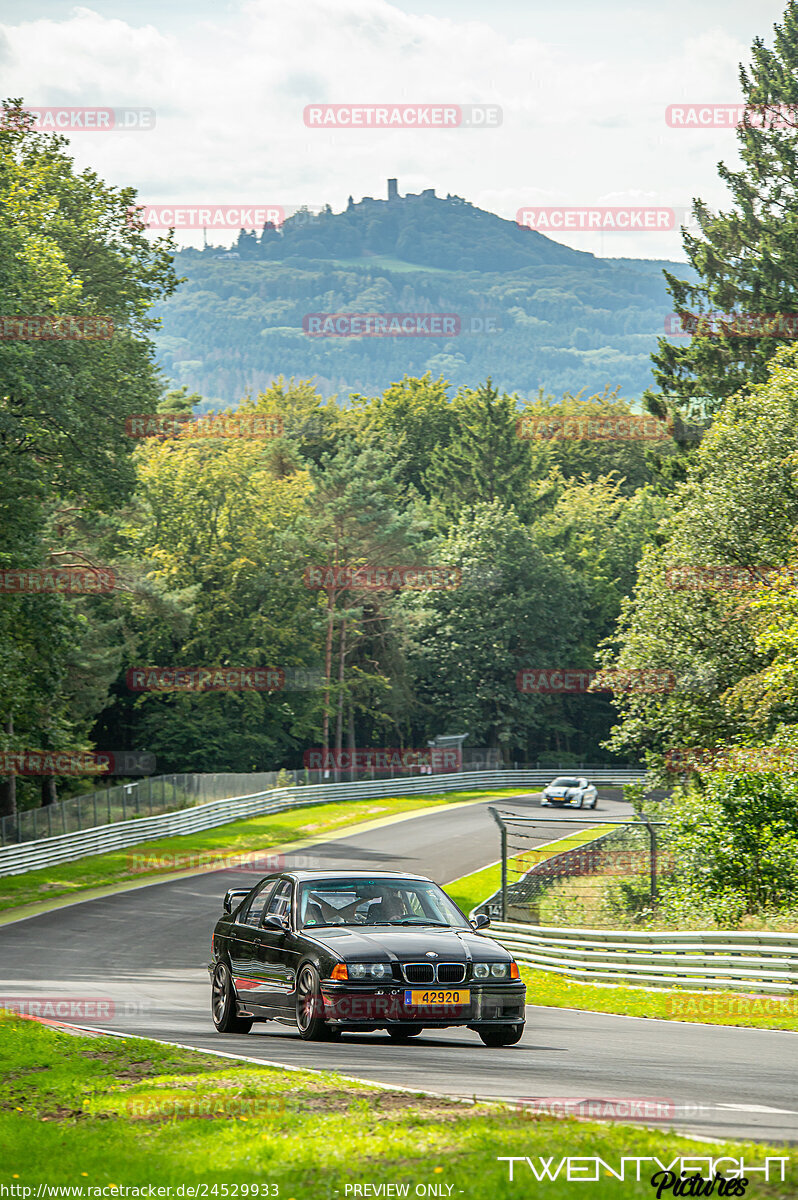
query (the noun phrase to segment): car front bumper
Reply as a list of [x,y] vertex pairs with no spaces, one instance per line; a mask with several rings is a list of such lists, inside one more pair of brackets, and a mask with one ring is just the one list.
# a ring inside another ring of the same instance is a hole
[[478,987],[471,983],[456,990],[469,990],[470,1003],[414,1006],[405,1002],[405,992],[413,990],[405,986],[355,987],[323,981],[321,987],[325,1021],[342,1026],[350,1024],[380,1027],[396,1022],[435,1026],[467,1025],[492,1023],[499,1024],[517,1023],[524,1020],[526,989],[521,981],[501,986]]

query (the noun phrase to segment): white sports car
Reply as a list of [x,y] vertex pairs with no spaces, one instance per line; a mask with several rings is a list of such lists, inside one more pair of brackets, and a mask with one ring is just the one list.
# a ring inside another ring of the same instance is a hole
[[580,777],[558,777],[543,790],[541,806],[567,805],[579,808],[588,807],[593,809],[597,808],[597,789],[584,778]]

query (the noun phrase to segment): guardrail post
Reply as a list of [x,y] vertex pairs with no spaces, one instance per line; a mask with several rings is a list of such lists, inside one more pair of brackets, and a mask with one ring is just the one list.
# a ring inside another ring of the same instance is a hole
[[657,846],[656,831],[650,820],[645,814],[641,814],[642,819],[646,825],[650,840],[650,849],[649,853],[650,863],[650,895],[652,906],[655,906],[657,902]]
[[500,828],[501,844],[501,917],[502,921],[506,921],[507,907],[507,834],[504,822],[498,812],[493,806],[489,806],[489,811]]

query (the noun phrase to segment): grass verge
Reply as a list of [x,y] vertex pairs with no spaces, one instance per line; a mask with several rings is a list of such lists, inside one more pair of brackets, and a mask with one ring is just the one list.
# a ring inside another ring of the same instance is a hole
[[647,1018],[707,1024],[798,1031],[798,997],[747,995],[728,991],[696,992],[675,988],[648,989],[631,986],[587,983],[519,964],[522,977],[527,985],[527,1001],[531,1004],[560,1008],[579,1009]]
[[[466,1105],[440,1098],[386,1091],[327,1072],[290,1071],[229,1061],[144,1040],[75,1037],[6,1015],[0,1019],[0,1057],[6,1065],[6,1080],[0,1105],[0,1185],[37,1189],[38,1185],[77,1188],[72,1196],[114,1196],[121,1187],[172,1186],[209,1184],[208,1196],[278,1196],[283,1200],[343,1200],[357,1183],[407,1185],[407,1195],[464,1196],[471,1200],[528,1195],[535,1179],[516,1164],[513,1184],[501,1156],[529,1156],[540,1171],[539,1156],[558,1164],[565,1157],[596,1156],[619,1172],[621,1157],[657,1158],[666,1164],[679,1157],[727,1156],[758,1165],[777,1154],[790,1157],[786,1182],[756,1183],[756,1194],[774,1200],[793,1196],[794,1151],[740,1143],[702,1143],[661,1130],[529,1115],[487,1104]],[[640,1180],[608,1178],[600,1165],[590,1195],[600,1197],[652,1197],[653,1163]],[[561,1170],[560,1177],[544,1184],[546,1200],[565,1200],[574,1191]],[[423,1053],[421,1045],[407,1047],[408,1055]]]
[[[418,810],[482,799],[501,798],[526,793],[529,789],[514,788],[491,791],[461,791],[435,794],[377,798],[316,805],[234,822],[192,834],[154,840],[112,852],[85,857],[75,861],[0,879],[0,912],[112,885],[145,881],[147,877],[189,870],[201,865],[205,869],[214,869],[214,858],[219,860],[220,870],[231,857],[259,852],[296,840],[315,839],[356,824],[398,816]],[[245,882],[253,877],[242,876]]]

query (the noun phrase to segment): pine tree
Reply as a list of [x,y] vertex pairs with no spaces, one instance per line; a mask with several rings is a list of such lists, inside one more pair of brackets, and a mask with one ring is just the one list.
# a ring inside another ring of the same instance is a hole
[[514,506],[523,519],[529,512],[531,501],[530,487],[532,471],[529,443],[519,438],[516,427],[519,415],[514,397],[499,392],[489,380],[476,390],[463,390],[455,401],[456,421],[449,445],[443,446],[427,472],[426,483],[430,493],[438,495],[444,511],[450,516],[458,516],[464,509],[478,504],[499,501],[505,509]]
[[[653,358],[656,388],[645,393],[648,410],[663,419],[669,412],[700,419],[712,416],[724,399],[748,383],[762,383],[767,377],[766,364],[790,332],[761,337],[761,328],[741,337],[729,321],[718,321],[717,314],[798,314],[798,175],[798,0],[790,0],[781,25],[776,25],[773,51],[757,38],[752,47],[753,65],[739,68],[746,112],[737,133],[743,165],[737,172],[720,163],[717,171],[732,193],[733,208],[714,215],[701,200],[694,201],[694,213],[702,230],[698,237],[685,232],[683,240],[688,259],[700,278],[692,284],[665,272],[675,312],[683,316],[684,327],[697,329],[688,342],[682,335],[674,342],[662,337]],[[688,324],[688,317],[697,318],[702,312],[716,314],[711,327]]]

